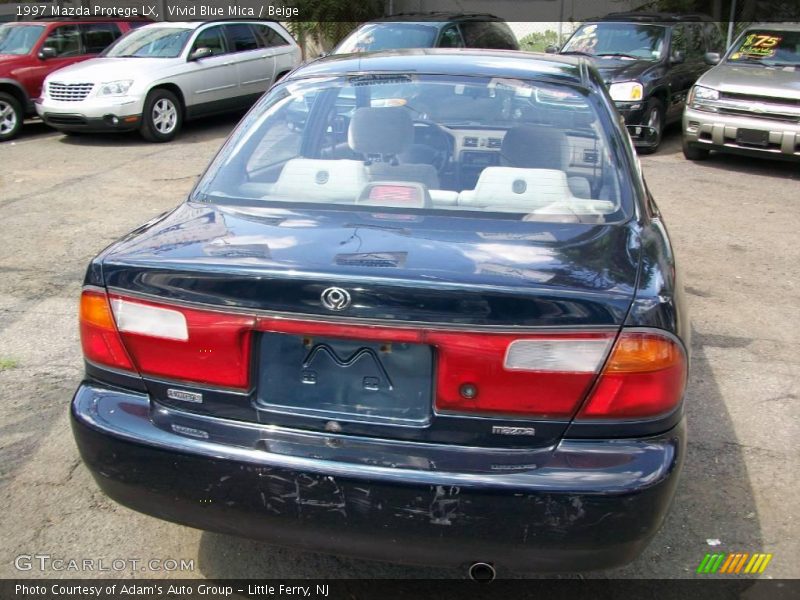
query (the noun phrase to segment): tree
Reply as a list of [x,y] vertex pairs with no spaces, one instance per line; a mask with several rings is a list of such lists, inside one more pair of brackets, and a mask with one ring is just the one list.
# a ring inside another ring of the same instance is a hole
[[554,45],[559,46],[558,33],[555,31],[549,29],[544,32],[534,32],[522,38],[519,43],[521,50],[536,52],[544,52],[547,46]]
[[309,20],[297,21],[292,21],[288,23],[289,30],[297,39],[303,49],[304,55],[307,55],[309,46],[314,46],[321,50],[330,50],[359,24],[377,18],[383,14],[384,0],[292,0],[290,5],[298,9],[298,14],[303,18]]

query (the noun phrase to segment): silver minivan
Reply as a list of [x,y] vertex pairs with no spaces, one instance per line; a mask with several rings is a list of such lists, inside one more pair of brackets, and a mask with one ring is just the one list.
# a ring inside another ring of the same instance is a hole
[[164,143],[174,138],[184,121],[224,112],[246,109],[276,81],[301,63],[301,50],[289,33],[279,23],[264,21],[156,22],[136,30],[119,39],[101,56],[54,72],[45,80],[41,97],[35,101],[38,113],[47,124],[66,133],[138,130],[146,140]]

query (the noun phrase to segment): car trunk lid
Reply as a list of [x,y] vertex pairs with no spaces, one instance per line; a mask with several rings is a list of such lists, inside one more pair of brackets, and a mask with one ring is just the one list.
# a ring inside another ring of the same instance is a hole
[[[249,357],[252,373],[247,390],[219,389],[169,377],[145,377],[157,401],[217,416],[339,433],[434,442],[502,446],[550,445],[559,438],[597,374],[589,371],[565,384],[556,374],[515,372],[489,364],[516,339],[546,339],[549,352],[578,334],[598,347],[617,334],[633,298],[638,264],[638,237],[633,226],[541,223],[438,215],[415,216],[344,210],[306,210],[218,206],[188,203],[108,250],[103,260],[104,281],[113,295],[253,318]],[[526,410],[460,410],[461,400],[469,400],[471,379],[477,378],[480,402],[504,402],[519,395]],[[184,402],[176,391],[202,393],[203,402]]]

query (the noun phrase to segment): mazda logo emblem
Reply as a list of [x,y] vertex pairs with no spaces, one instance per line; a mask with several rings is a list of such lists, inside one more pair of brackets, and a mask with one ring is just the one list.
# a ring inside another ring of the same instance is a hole
[[339,311],[346,309],[351,303],[351,298],[349,293],[344,289],[337,287],[329,287],[322,292],[321,297],[321,301],[324,306],[330,310]]

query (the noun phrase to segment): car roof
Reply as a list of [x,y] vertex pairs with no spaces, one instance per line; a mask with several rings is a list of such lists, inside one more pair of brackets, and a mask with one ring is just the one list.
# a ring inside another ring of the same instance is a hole
[[765,22],[761,23],[753,23],[747,26],[744,31],[763,29],[796,32],[800,31],[800,23],[791,23],[769,22]]
[[451,22],[471,21],[504,22],[504,20],[494,15],[486,13],[472,13],[424,12],[414,13],[410,12],[408,13],[398,13],[370,21],[369,23],[414,22],[423,23],[431,22],[444,24]]
[[713,20],[710,16],[698,13],[689,13],[685,14],[679,13],[657,12],[633,11],[631,12],[619,12],[611,13],[602,17],[588,20],[588,22],[604,22],[608,21],[619,22],[629,22],[650,23],[666,25],[683,22],[712,22]]
[[268,19],[248,18],[244,17],[239,19],[233,18],[220,19],[201,21],[164,21],[152,23],[146,26],[149,28],[164,27],[181,28],[193,30],[205,25],[214,24],[237,23],[266,23],[277,24],[275,20]]
[[387,50],[383,52],[331,55],[311,62],[297,69],[289,77],[295,79],[331,75],[346,75],[362,73],[391,73],[504,77],[525,79],[544,78],[558,78],[589,87],[587,72],[590,63],[581,57],[507,50],[487,50],[466,48],[454,49],[424,49]]

